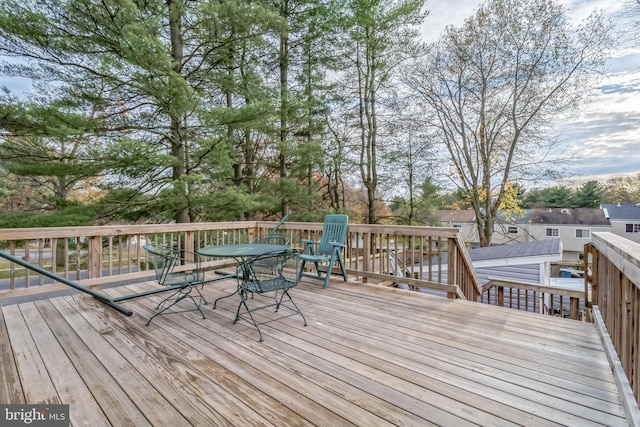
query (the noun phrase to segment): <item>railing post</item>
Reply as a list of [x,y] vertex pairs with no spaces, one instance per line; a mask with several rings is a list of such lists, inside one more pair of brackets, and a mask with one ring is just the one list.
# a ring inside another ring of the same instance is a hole
[[[363,271],[371,271],[372,244],[372,233],[363,233]],[[362,279],[363,283],[367,283],[369,278],[363,277]]]
[[[584,252],[584,264],[585,291],[587,294],[585,298],[587,302],[586,306],[590,308],[595,305],[598,305],[598,267],[600,252],[592,245],[585,245]],[[591,275],[589,275],[589,254],[591,254]],[[589,301],[589,281],[591,281],[591,301]]]
[[[457,247],[455,239],[448,238],[447,243],[447,255],[448,259],[447,262],[448,268],[447,279],[447,283],[451,285],[458,284],[457,276],[458,268],[458,254]],[[448,298],[456,298],[450,293],[448,293]]]
[[570,318],[574,320],[579,320],[579,299],[574,297],[570,297]]
[[497,288],[496,302],[498,306],[503,307],[504,307],[504,287],[499,285]]
[[256,227],[254,228],[248,228],[247,232],[248,236],[248,241],[250,242],[254,242],[258,239],[259,235],[258,227],[256,223]]
[[188,261],[194,261],[195,245],[195,232],[192,230],[185,231],[184,244],[184,249],[186,252],[183,257]]
[[[102,236],[91,236],[89,239],[89,259],[88,272],[89,278],[97,278],[102,277]],[[77,249],[79,246],[79,241],[76,245]]]

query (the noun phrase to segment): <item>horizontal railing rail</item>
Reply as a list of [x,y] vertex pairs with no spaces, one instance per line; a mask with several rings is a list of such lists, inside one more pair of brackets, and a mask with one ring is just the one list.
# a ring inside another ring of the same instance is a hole
[[49,271],[30,264],[20,259],[11,256],[0,251],[0,257],[17,264],[37,273],[60,282],[70,287],[93,296],[116,310],[128,316],[132,315],[132,311],[129,309],[120,305],[114,299],[95,291],[92,289],[84,287],[74,282],[59,276],[57,276]]
[[[73,280],[86,286],[95,286],[129,279],[151,276],[143,247],[144,243],[151,242],[174,245],[192,252],[198,248],[210,245],[245,242],[250,241],[255,230],[255,221],[210,223],[135,225],[11,229],[0,229],[0,250],[68,280]],[[35,275],[28,269],[4,262],[0,267],[0,292],[7,290],[16,290],[41,287],[53,283],[42,275]]]
[[583,290],[576,290],[501,279],[489,278],[488,282],[482,286],[482,302],[488,304],[537,313],[580,320],[584,320],[584,309],[587,302],[588,294]]
[[640,336],[640,244],[611,233],[593,233],[591,243],[585,246],[584,254],[586,278],[592,289],[590,305],[602,320],[630,385],[637,403],[640,402]]
[[[412,278],[418,280],[411,285],[412,289],[425,288],[446,291],[448,297],[453,298],[463,297],[472,301],[480,301],[481,291],[478,279],[465,246],[457,228],[359,224],[349,224],[345,252],[345,261],[350,274],[355,275],[358,280],[380,282],[382,278],[399,283],[406,283],[400,278]],[[286,222],[280,228],[278,233],[287,235],[292,245],[299,246],[302,239],[319,240],[322,229],[322,223],[298,223]],[[258,222],[257,233],[264,234],[269,226]]]
[[[16,229],[0,229],[0,249],[27,262],[70,280],[89,286],[98,286],[119,281],[152,276],[142,245],[149,242],[175,245],[191,252],[210,245],[250,242],[267,235],[278,224],[271,222],[242,221],[236,222],[136,225]],[[481,292],[476,275],[458,230],[453,228],[349,224],[345,261],[350,274],[356,280],[378,282],[383,278],[400,281],[397,261],[402,261],[404,277],[417,280],[415,288],[429,288],[445,291],[450,298],[462,298],[478,302]],[[47,278],[12,264],[0,265],[0,290],[38,289],[52,283]],[[303,239],[319,240],[323,223],[286,222],[279,225],[278,234],[286,234],[292,246],[301,248]]]

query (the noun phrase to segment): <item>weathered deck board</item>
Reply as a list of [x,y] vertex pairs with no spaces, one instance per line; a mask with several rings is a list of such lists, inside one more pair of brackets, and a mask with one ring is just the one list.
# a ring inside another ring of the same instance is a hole
[[[73,425],[401,425],[512,425],[627,426],[613,378],[594,325],[469,302],[450,300],[387,288],[336,282],[326,289],[314,282],[300,284],[291,294],[307,318],[308,326],[304,326],[297,315],[261,326],[265,341],[260,344],[255,328],[244,322],[233,323],[238,297],[222,299],[215,310],[205,304],[206,320],[196,312],[160,316],[145,326],[160,296],[126,302],[135,314],[127,318],[90,297],[77,295],[3,307],[0,316],[0,377],[9,383],[2,386],[0,397],[14,403],[69,402]],[[234,280],[207,285],[203,293],[211,301],[234,290]],[[108,290],[113,296],[150,288],[149,282]],[[259,312],[262,320],[278,316],[270,312]]]
[[4,313],[0,311],[0,398],[0,402],[13,402],[17,404],[21,404],[25,402],[20,379],[15,360],[4,317]]
[[[73,320],[64,317],[65,313],[61,313],[54,308],[50,301],[41,301],[36,303],[50,328],[63,348],[68,358],[80,375],[107,419],[113,425],[150,425],[146,417],[135,405],[135,399],[129,397],[125,388],[119,386],[114,380],[112,372],[120,370],[119,366],[104,366],[96,356],[92,344],[93,339],[85,343],[75,332],[68,322]],[[72,424],[85,421],[75,415],[75,410],[70,407],[70,413]],[[108,328],[104,328],[104,332],[108,332]]]
[[[226,318],[220,319],[223,325],[211,325],[207,322],[199,322],[195,317],[188,321],[173,316],[169,321],[179,323],[195,332],[189,344],[207,354],[212,354],[212,359],[217,360],[219,350],[233,356],[224,360],[224,366],[249,382],[257,385],[265,394],[275,397],[279,401],[291,400],[293,411],[316,425],[334,425],[339,418],[334,411],[339,410],[345,415],[338,424],[350,423],[354,424],[381,425],[382,420],[355,404],[351,404],[348,400],[336,400],[335,396],[305,377],[294,373],[297,363],[292,363],[287,356],[284,363],[276,363],[268,358],[271,354],[260,355],[264,345],[255,341],[257,336],[255,329],[243,323],[232,326],[238,331],[229,331],[232,317],[230,313]],[[216,309],[216,314],[227,314],[223,309]],[[244,334],[247,339],[239,339],[238,333]],[[235,302],[235,299],[226,299],[227,303]],[[290,399],[292,391],[297,399]],[[152,311],[145,311],[146,315],[150,315]],[[169,331],[176,331],[174,327]]]
[[57,404],[62,403],[59,398],[50,377],[51,375],[47,370],[44,362],[41,356],[38,345],[42,345],[43,349],[47,348],[48,341],[42,342],[35,342],[29,331],[28,327],[23,317],[19,306],[9,306],[4,309],[5,320],[10,342],[14,351],[14,355],[24,392],[25,402],[31,403],[50,404]]
[[[388,348],[388,353],[378,356],[383,360],[405,360],[408,366],[420,373],[428,373],[432,378],[453,384],[459,389],[465,389],[472,394],[479,384],[484,387],[493,387],[492,399],[497,400],[497,396],[506,392],[502,397],[506,403],[517,405],[518,395],[522,403],[531,411],[534,407],[527,401],[532,399],[543,405],[538,410],[546,412],[553,411],[553,401],[563,395],[576,395],[559,389],[554,393],[554,387],[552,383],[537,387],[531,380],[528,388],[521,380],[512,375],[499,379],[493,377],[501,373],[498,369],[490,375],[484,376],[478,376],[475,369],[472,374],[467,376],[469,363],[473,363],[474,354],[471,349],[462,354],[472,355],[472,359],[468,359],[453,368],[446,358],[442,358],[439,363],[434,364],[432,360],[421,357],[423,353],[419,345],[411,347],[404,344],[406,338],[395,331],[402,326],[402,322],[396,322],[398,327],[388,328],[401,314],[390,318],[376,326],[370,319],[375,317],[363,312],[363,322],[368,322],[368,326],[372,328],[369,333],[373,334],[387,326],[385,333],[387,337],[382,345],[373,339],[364,336],[354,344],[352,339],[353,335],[347,334],[343,342],[344,346],[352,347],[349,351],[350,355],[362,350],[366,344],[375,351]],[[619,404],[605,406],[600,399],[583,399],[580,405],[565,404],[556,421],[562,423],[562,419],[566,416],[565,411],[572,412],[575,416],[605,422],[599,419],[599,412],[607,409],[616,413],[622,410]],[[491,343],[491,337],[487,337],[484,343],[478,341],[477,345],[494,345],[498,347],[504,347],[499,343]],[[512,343],[519,338],[525,339],[524,335],[515,335],[506,338]],[[589,405],[596,405],[599,411],[592,411]],[[458,391],[462,401],[469,402],[469,398],[461,397]],[[522,414],[517,414],[516,419],[522,420]],[[383,370],[387,367],[383,365],[375,368]],[[582,421],[584,426],[589,421]],[[452,336],[448,343],[454,341]],[[505,347],[504,353],[509,353]],[[450,351],[447,357],[452,356]],[[505,380],[511,383],[506,385]],[[426,360],[426,365],[421,365]]]
[[37,342],[40,350],[46,347],[46,351],[39,351],[48,372],[52,373],[50,379],[60,398],[60,401],[73,406],[76,416],[96,426],[109,425],[100,408],[91,395],[91,391],[87,387],[67,356],[43,317],[34,304],[23,304],[20,308],[24,319],[35,342]]

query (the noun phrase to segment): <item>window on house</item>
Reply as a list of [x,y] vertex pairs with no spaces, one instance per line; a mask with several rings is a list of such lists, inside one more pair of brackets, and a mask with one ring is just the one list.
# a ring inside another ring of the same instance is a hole
[[626,232],[629,233],[640,233],[640,223],[632,223],[630,224],[626,224]]
[[575,233],[575,237],[577,238],[588,239],[591,237],[590,230],[588,229],[576,229]]
[[545,232],[546,237],[558,237],[559,235],[559,229],[557,228],[547,228],[546,227]]
[[508,226],[507,229],[507,233],[510,234],[518,234],[518,227],[514,226]]

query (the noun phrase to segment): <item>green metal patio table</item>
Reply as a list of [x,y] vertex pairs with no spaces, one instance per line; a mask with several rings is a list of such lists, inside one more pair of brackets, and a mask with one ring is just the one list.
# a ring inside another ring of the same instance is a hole
[[[240,264],[246,260],[253,257],[273,253],[277,253],[289,250],[291,248],[286,245],[255,243],[242,243],[238,244],[232,244],[216,245],[204,247],[198,250],[197,253],[203,256],[222,258],[233,258]],[[232,293],[218,298],[214,302],[213,307],[215,310],[218,300],[230,297],[238,293],[238,289]]]

